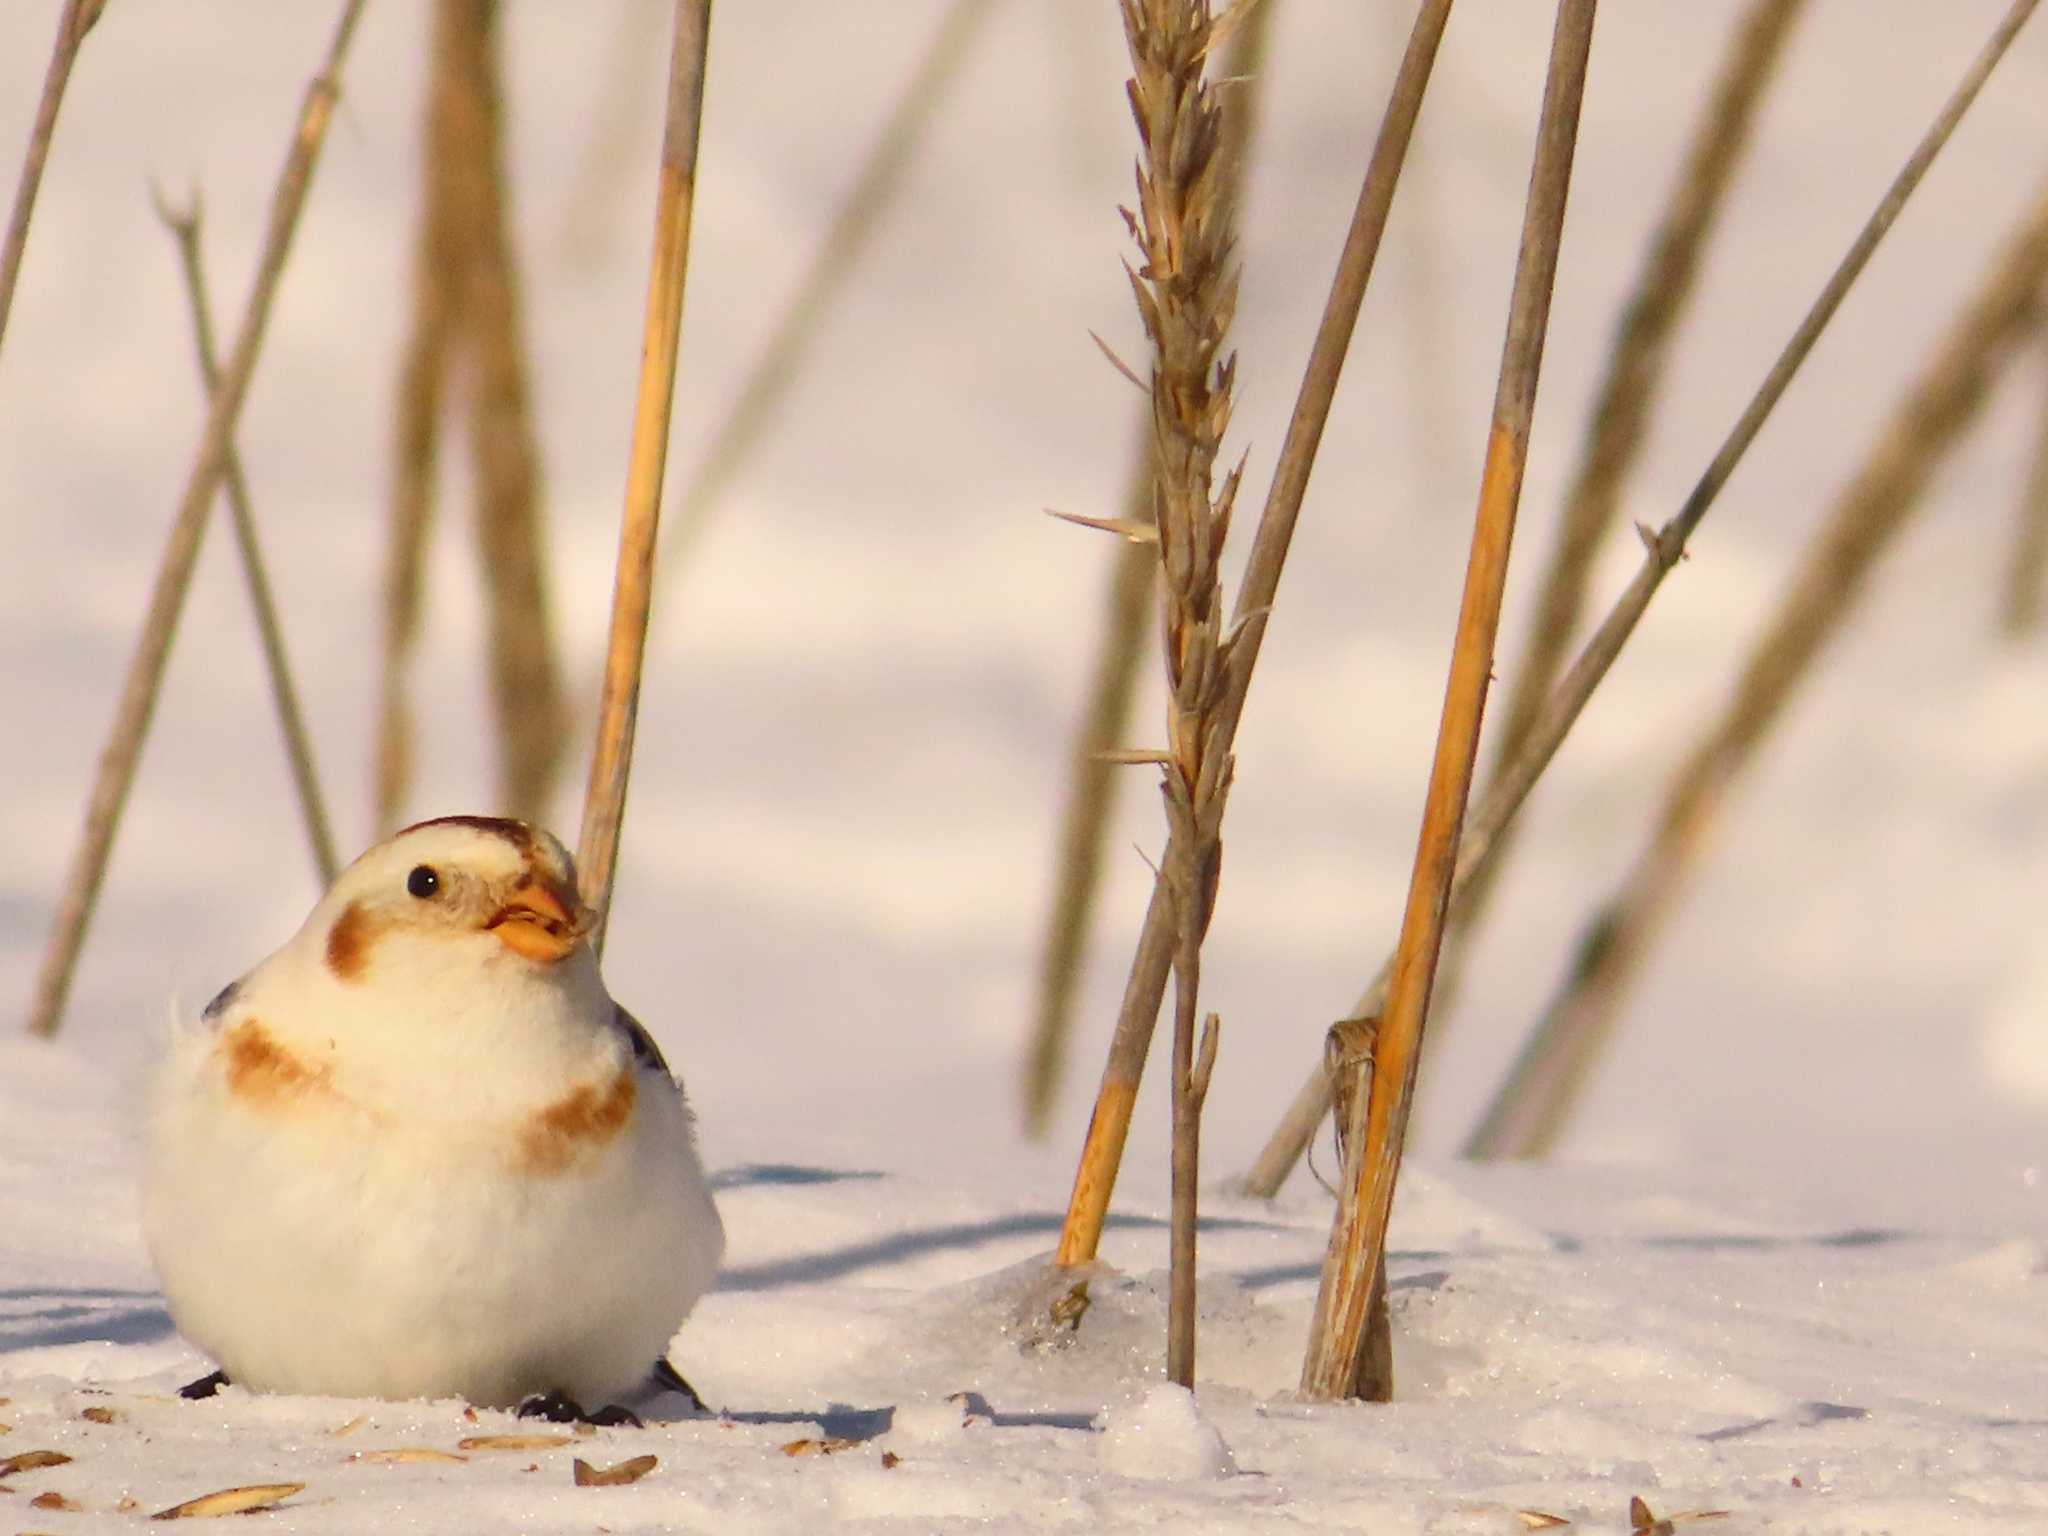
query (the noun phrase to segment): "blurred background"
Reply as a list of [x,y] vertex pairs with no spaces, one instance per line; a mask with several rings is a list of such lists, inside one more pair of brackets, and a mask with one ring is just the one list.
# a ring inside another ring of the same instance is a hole
[[[784,404],[690,546],[665,566],[606,971],[685,1074],[713,1164],[757,1160],[1001,1170],[1053,1210],[1064,1202],[1164,825],[1149,770],[1130,770],[1049,1138],[1024,1140],[1020,1072],[1079,709],[1101,626],[1112,543],[1041,515],[1116,514],[1140,402],[1088,339],[1140,357],[1117,204],[1131,195],[1116,9],[1084,0],[992,0]],[[2036,335],[1942,471],[1840,642],[1732,796],[1561,1154],[1688,1164],[1788,1193],[1851,1194],[1872,1221],[2048,1219],[2048,653],[2000,634],[2000,593],[2048,412],[2048,338]],[[1469,0],[1454,14],[1288,567],[1242,728],[1203,1000],[1225,1021],[1204,1147],[1215,1178],[1245,1165],[1392,940],[1409,875],[1494,380],[1547,43],[1549,8]],[[231,337],[327,6],[114,0],[82,53],[49,166],[0,370],[0,993],[23,1011],[160,546],[204,418],[174,250],[150,203],[198,189],[223,337]],[[1416,1149],[1449,1156],[1548,998],[1588,917],[1640,848],[1663,783],[1723,697],[1800,552],[2047,173],[2048,32],[2023,34],[1659,597],[1538,792],[1421,1089]],[[379,834],[372,804],[398,365],[411,324],[431,6],[373,3],[238,435],[345,858]],[[501,14],[509,204],[542,492],[538,504],[570,738],[547,818],[573,843],[609,599],[649,238],[669,8],[506,4]],[[128,1095],[171,1007],[192,1009],[295,929],[319,890],[298,824],[226,524],[211,535],[70,1007],[62,1043]],[[1766,101],[1707,259],[1623,522],[1674,512],[1829,270],[2004,9],[1992,0],[1812,0]],[[668,482],[675,494],[796,287],[892,104],[950,7],[733,4],[718,10]],[[1740,7],[1611,5],[1597,33],[1497,673],[1508,684],[1620,307]],[[1262,496],[1413,6],[1392,0],[1275,0],[1247,170],[1235,442],[1249,451],[1238,560]],[[418,717],[409,816],[499,809],[465,428],[447,426],[411,691]],[[0,7],[0,165],[19,163],[59,6]],[[1125,1162],[1124,1199],[1163,1202],[1167,1111],[1156,1061]],[[1600,614],[1641,556],[1624,525],[1594,569]],[[1133,744],[1159,738],[1157,664],[1148,660]]]

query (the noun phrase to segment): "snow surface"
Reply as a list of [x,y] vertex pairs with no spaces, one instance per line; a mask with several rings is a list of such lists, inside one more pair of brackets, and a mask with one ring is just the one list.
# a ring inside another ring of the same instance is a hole
[[[514,1427],[456,1406],[227,1397],[194,1407],[166,1397],[203,1366],[169,1331],[133,1222],[133,1105],[174,1000],[195,1006],[300,921],[314,894],[225,540],[202,567],[62,1043],[0,1041],[0,1460],[36,1448],[71,1454],[0,1491],[0,1531],[93,1530],[232,1484],[302,1482],[276,1529],[1313,1527],[1512,1532],[1517,1508],[1620,1531],[1639,1494],[1658,1513],[1728,1509],[1723,1529],[2048,1532],[2048,654],[1994,640],[1993,595],[2043,394],[2038,357],[2017,368],[1886,566],[1861,619],[1729,804],[1712,853],[1555,1168],[1446,1165],[1587,911],[1625,869],[1688,730],[1717,702],[1787,567],[2041,174],[2041,23],[2015,49],[1697,540],[1533,805],[1518,857],[1427,1082],[1392,1265],[1400,1402],[1313,1407],[1291,1397],[1328,1205],[1298,1176],[1275,1206],[1208,1202],[1199,1392],[1161,1389],[1165,1103],[1148,1082],[1104,1257],[1077,1337],[1061,1345],[1016,1322],[1041,1282],[1148,874],[1116,859],[1085,991],[1075,1067],[1050,1141],[1015,1135],[1014,1067],[1033,982],[1066,736],[1086,672],[1107,548],[1038,514],[1106,510],[1126,472],[1129,391],[1094,356],[1134,337],[1113,206],[1129,186],[1114,8],[1068,0],[999,6],[808,374],[681,577],[664,592],[652,653],[609,975],[687,1073],[734,1247],[723,1286],[677,1340],[676,1357],[723,1415],[463,1461],[362,1459]],[[1212,1175],[1243,1165],[1399,919],[1497,354],[1549,9],[1470,0],[1457,13],[1246,715],[1221,900],[1204,970],[1225,1028],[1205,1160]],[[112,5],[83,57],[59,132],[0,371],[0,713],[15,734],[0,798],[0,995],[24,1000],[199,410],[172,257],[146,184],[203,187],[218,310],[232,315],[326,6]],[[405,326],[422,9],[372,5],[260,370],[242,438],[344,842],[370,836],[366,805],[388,411]],[[546,456],[561,638],[573,677],[595,680],[607,594],[642,284],[663,7],[530,5],[508,11],[518,208]],[[1661,520],[2002,8],[1998,0],[1814,0],[1683,338],[1684,352],[1626,516]],[[681,476],[793,283],[941,2],[719,9],[672,473]],[[1734,7],[1609,4],[1600,22],[1500,666],[1510,674],[1612,320]],[[1407,8],[1358,0],[1281,0],[1249,210],[1238,339],[1250,486],[1268,469],[1398,47]],[[491,780],[458,466],[432,566],[420,813],[487,806]],[[15,163],[57,4],[0,6],[0,166]],[[647,126],[593,183],[583,174],[607,112]],[[660,1458],[627,1488],[572,1485],[570,1462]],[[1157,803],[1133,792],[1116,846],[1157,848]],[[1637,556],[1618,533],[1596,586],[1613,591]]]

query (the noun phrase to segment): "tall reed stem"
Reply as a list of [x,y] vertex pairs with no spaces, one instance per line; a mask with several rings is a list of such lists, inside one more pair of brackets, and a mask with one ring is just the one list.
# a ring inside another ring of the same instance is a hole
[[[1233,612],[1235,665],[1219,710],[1210,751],[1229,754],[1313,463],[1392,204],[1401,169],[1452,0],[1423,0],[1381,125],[1259,522]],[[1057,1249],[1056,1262],[1069,1267],[1094,1260],[1170,967],[1173,943],[1171,900],[1163,880],[1156,882],[1131,969]]]
[[592,944],[601,951],[615,882],[652,591],[659,514],[684,297],[712,0],[676,0],[666,118],[657,186],[654,239],[611,622],[597,735],[586,796],[578,853],[583,898],[598,914]]
[[920,142],[965,63],[995,0],[951,0],[928,46],[894,104],[825,231],[793,295],[776,320],[761,353],[736,388],[699,461],[678,495],[661,555],[662,568],[672,575],[697,543],[719,503],[770,427],[797,377],[821,325],[852,275],[899,191]]
[[19,176],[4,243],[0,243],[0,343],[4,337],[22,265],[35,204],[62,103],[75,62],[85,37],[102,13],[106,0],[66,0]]
[[[223,475],[232,529],[256,625],[295,792],[316,875],[322,889],[333,882],[339,867],[310,741],[288,657],[246,480],[238,455],[230,448]],[[202,383],[210,395],[218,385],[219,368],[208,286],[204,270],[200,214],[196,200],[187,212],[159,203],[159,214],[177,245],[193,325],[195,348]]]
[[[1645,534],[1646,558],[1554,690],[1520,752],[1491,779],[1466,831],[1453,884],[1453,901],[1493,855],[1503,828],[1510,824],[1642,617],[1662,581],[1683,556],[1687,542],[1718,497],[1851,288],[2039,0],[2016,0],[1902,167],[1761,382],[1679,511],[1652,536]],[[1244,1192],[1270,1198],[1299,1161],[1331,1103],[1321,1066],[1303,1084],[1240,1186]],[[1354,1006],[1353,1017],[1376,1015],[1383,1006],[1392,965],[1391,954]]]
[[1928,369],[1902,402],[1810,546],[1775,617],[1752,648],[1729,701],[1698,739],[1668,788],[1649,841],[1623,885],[1583,929],[1564,988],[1536,1026],[1467,1146],[1467,1155],[1483,1158],[1543,1156],[1556,1146],[1614,1029],[1623,1000],[1705,846],[1718,807],[1824,650],[1849,619],[1876,562],[1910,520],[1936,467],[1977,414],[2000,372],[2048,306],[2048,187],[2044,189],[1982,286],[1951,328]]
[[1406,1134],[1421,1044],[1476,752],[1535,402],[1595,17],[1595,0],[1560,0],[1468,569],[1416,859],[1386,1009],[1378,1034],[1364,1146],[1355,1163],[1351,1219],[1334,1222],[1300,1385],[1305,1395],[1346,1396],[1357,1388],[1374,1286],[1383,1284],[1385,1233]]
[[[2018,527],[2006,576],[2001,613],[2001,628],[2008,639],[2019,640],[2030,636],[2039,629],[2043,609],[2044,587],[2048,587],[2048,371],[2043,372],[2041,399],[2042,412],[2035,437],[2034,450],[2017,513]],[[2042,360],[2048,363],[2048,348],[2043,348]]]
[[[1641,451],[1667,372],[1673,338],[1689,304],[1714,226],[1750,140],[1755,118],[1805,0],[1755,0],[1738,24],[1619,322],[1561,518],[1557,539],[1537,590],[1526,646],[1511,675],[1496,734],[1493,762],[1496,773],[1520,752],[1566,660],[1582,614],[1593,564],[1615,522],[1625,487]],[[1435,994],[1439,1020],[1447,1021],[1458,968],[1461,933],[1480,924],[1506,850],[1471,881],[1452,917],[1452,934]],[[1430,1038],[1440,1044],[1441,1022]]]
[[339,93],[341,67],[366,0],[345,0],[320,71],[308,85],[295,128],[293,142],[275,188],[256,275],[235,345],[218,383],[157,572],[148,607],[88,804],[84,829],[53,922],[27,1024],[31,1034],[55,1035],[153,712],[168,655],[205,528],[206,516],[226,471],[237,421],[251,381],[286,260]]

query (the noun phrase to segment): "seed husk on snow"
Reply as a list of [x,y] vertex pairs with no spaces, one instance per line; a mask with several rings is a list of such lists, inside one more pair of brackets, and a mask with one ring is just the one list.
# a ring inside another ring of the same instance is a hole
[[5,1458],[0,1458],[0,1478],[6,1478],[20,1472],[53,1467],[68,1463],[73,1459],[67,1453],[44,1449],[21,1452]]
[[355,1462],[398,1464],[423,1463],[466,1463],[468,1457],[436,1448],[415,1446],[366,1450],[352,1453],[348,1459]]
[[298,1482],[231,1487],[196,1497],[155,1513],[148,1518],[155,1520],[219,1517],[247,1513],[269,1508],[302,1491],[308,1485]]
[[469,1436],[458,1441],[457,1450],[499,1450],[518,1451],[556,1448],[573,1443],[574,1436],[562,1434],[519,1433],[502,1433]]
[[604,1468],[595,1467],[581,1458],[575,1458],[573,1464],[573,1481],[576,1486],[619,1486],[636,1482],[653,1470],[658,1465],[658,1458],[651,1454],[643,1454]]

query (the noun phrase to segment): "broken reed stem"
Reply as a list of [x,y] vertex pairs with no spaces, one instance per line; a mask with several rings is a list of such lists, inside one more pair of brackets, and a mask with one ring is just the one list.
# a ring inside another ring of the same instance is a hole
[[462,302],[467,225],[460,180],[474,164],[458,151],[465,128],[461,85],[451,33],[462,23],[457,6],[443,2],[434,9],[430,74],[421,139],[421,199],[414,256],[411,329],[401,360],[394,421],[395,443],[384,588],[383,639],[374,759],[374,817],[380,833],[392,832],[403,822],[414,775],[414,723],[406,680],[420,634],[427,547],[435,509],[440,430],[449,377],[465,329]]
[[667,109],[657,186],[654,238],[611,621],[598,724],[578,848],[583,898],[597,915],[590,943],[601,953],[616,874],[651,599],[661,495],[684,298],[712,0],[675,0]]
[[86,36],[101,15],[106,0],[67,0],[59,23],[29,139],[24,155],[4,242],[0,247],[0,342],[4,337],[24,257],[36,199],[53,139],[56,122],[75,61]]
[[902,184],[918,146],[969,55],[975,36],[994,7],[991,0],[953,0],[832,218],[799,285],[774,324],[767,342],[713,433],[700,461],[679,496],[662,556],[664,570],[673,570],[695,544],[715,507],[753,453],[797,378],[822,321],[842,292]]
[[[1375,259],[1452,0],[1423,0],[1391,93],[1289,423],[1237,597],[1233,620],[1235,665],[1219,710],[1209,751],[1229,753],[1306,487]],[[1162,879],[1156,883],[1131,968],[1055,1258],[1064,1267],[1090,1262],[1096,1254],[1170,966],[1173,940],[1169,893]]]
[[[1366,1144],[1372,1076],[1380,1020],[1376,1018],[1356,1018],[1333,1024],[1327,1032],[1321,1070],[1334,1105],[1339,1167],[1337,1223],[1346,1227],[1356,1218],[1359,1162]],[[1383,1265],[1369,1277],[1369,1291],[1363,1302],[1367,1319],[1365,1344],[1359,1356],[1357,1373],[1344,1395],[1377,1402],[1392,1401],[1393,1389],[1390,1326]]]
[[[1126,542],[1114,554],[1096,666],[1075,741],[1055,889],[1041,951],[1037,1010],[1023,1068],[1024,1131],[1034,1141],[1047,1135],[1067,1059],[1075,1003],[1110,827],[1122,778],[1120,766],[1103,755],[1125,740],[1150,615],[1158,556],[1144,542]],[[1265,37],[1279,0],[1257,0],[1238,22],[1226,48],[1219,89],[1227,91],[1223,130],[1220,197],[1231,207],[1240,206],[1247,155],[1260,102]],[[1149,409],[1123,504],[1124,520],[1138,526],[1152,519],[1153,473]]]
[[[315,870],[322,890],[333,882],[339,867],[307,729],[287,653],[240,456],[230,446],[222,474],[233,530],[299,808]],[[200,208],[196,196],[188,210],[179,211],[158,200],[158,214],[176,242],[194,332],[195,350],[202,383],[210,396],[218,384],[218,358],[202,249]]]
[[285,262],[339,92],[340,70],[366,0],[345,0],[324,61],[306,90],[288,156],[275,186],[264,241],[240,331],[212,397],[208,415],[157,572],[148,607],[88,803],[84,830],[55,913],[28,1020],[29,1032],[46,1037],[55,1034],[146,735],[210,507],[225,471],[237,421],[250,385]]
[[1481,1158],[1540,1157],[1554,1149],[1619,1017],[1620,1004],[1706,844],[1717,809],[1822,653],[1851,616],[1878,559],[1910,521],[1934,471],[1978,413],[1997,377],[2048,306],[2048,186],[2044,188],[1982,287],[1951,327],[1931,364],[1899,406],[1811,544],[1776,615],[1748,654],[1730,700],[1700,736],[1672,780],[1648,843],[1622,887],[1583,929],[1566,983],[1531,1035],[1467,1147],[1468,1155]]
[[[1521,752],[1492,777],[1466,828],[1452,889],[1453,902],[1493,856],[1500,839],[1636,627],[1664,578],[1684,555],[1687,541],[1711,508],[1851,288],[2039,0],[2016,0],[1901,168],[1761,382],[1679,511],[1655,534],[1641,529],[1647,553],[1640,568],[1554,689]],[[1299,1091],[1239,1188],[1270,1199],[1303,1155],[1330,1103],[1320,1066]],[[1391,954],[1352,1010],[1354,1016],[1374,1015],[1382,1010],[1392,967]]]
[[[1756,114],[1806,0],[1755,0],[1738,25],[1622,314],[1548,564],[1537,590],[1527,641],[1500,714],[1493,763],[1495,772],[1519,753],[1570,652],[1596,558],[1612,527],[1661,393],[1678,324],[1688,307],[1709,238],[1751,137]],[[1457,935],[1480,922],[1504,856],[1471,882],[1457,913],[1435,996],[1440,1019],[1449,1009],[1460,947]]]
[[[2048,372],[2043,372],[2041,400],[2043,411],[2035,442],[2034,452],[2018,510],[2018,528],[2005,585],[2001,624],[2006,639],[2023,640],[2039,630],[2043,608],[2044,578],[2048,578]],[[2048,349],[2044,349],[2043,359],[2048,362]]]
[[1300,1385],[1306,1395],[1328,1399],[1355,1391],[1367,1334],[1368,1298],[1383,1278],[1386,1231],[1409,1118],[1423,1034],[1482,718],[1538,384],[1596,10],[1595,0],[1561,0],[1558,10],[1468,569],[1412,881],[1376,1051],[1365,1143],[1355,1162],[1351,1220],[1334,1221]]
[[486,598],[490,676],[498,728],[500,803],[512,816],[542,820],[561,764],[566,722],[552,631],[542,539],[539,451],[534,432],[519,295],[519,279],[503,166],[503,95],[497,41],[498,0],[440,0],[437,53],[459,130],[441,148],[463,160],[450,174],[464,196],[464,232],[450,255],[461,261],[460,337],[473,368],[469,401],[475,477],[477,551]]

